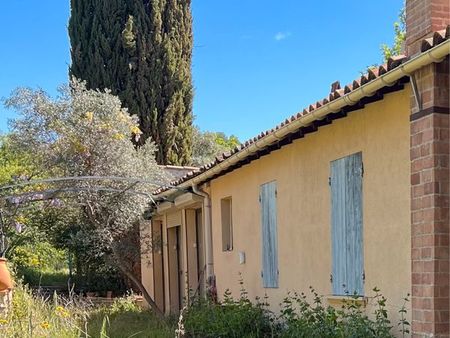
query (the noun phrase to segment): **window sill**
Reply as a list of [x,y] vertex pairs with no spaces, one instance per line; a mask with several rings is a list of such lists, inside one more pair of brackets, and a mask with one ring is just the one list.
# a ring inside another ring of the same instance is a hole
[[334,306],[341,306],[345,304],[346,303],[352,303],[363,306],[364,307],[367,305],[368,301],[367,297],[361,296],[359,296],[356,298],[352,296],[342,296],[330,295],[325,297],[328,302],[329,305]]

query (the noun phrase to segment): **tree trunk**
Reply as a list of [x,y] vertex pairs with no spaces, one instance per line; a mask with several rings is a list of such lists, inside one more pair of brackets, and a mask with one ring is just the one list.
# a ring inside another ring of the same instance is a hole
[[164,314],[158,307],[139,279],[130,271],[126,267],[121,261],[120,258],[115,255],[117,267],[135,284],[137,288],[141,291],[144,298],[159,319],[163,320],[164,318]]

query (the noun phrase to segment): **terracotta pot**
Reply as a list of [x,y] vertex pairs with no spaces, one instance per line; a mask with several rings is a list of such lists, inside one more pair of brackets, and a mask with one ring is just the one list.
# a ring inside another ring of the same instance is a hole
[[13,284],[10,273],[6,264],[7,260],[8,259],[2,258],[0,258],[0,292],[12,289],[13,288]]

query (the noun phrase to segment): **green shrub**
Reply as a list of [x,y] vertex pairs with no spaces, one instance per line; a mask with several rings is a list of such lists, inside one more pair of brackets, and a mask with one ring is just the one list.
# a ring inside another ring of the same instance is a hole
[[68,283],[69,275],[68,271],[40,271],[33,268],[26,267],[16,268],[16,272],[19,277],[23,279],[23,283],[32,286],[58,286],[67,287]]
[[38,243],[28,244],[15,247],[11,255],[11,261],[19,268],[31,268],[43,271],[59,271],[67,268],[67,255],[65,251],[56,248],[48,242],[40,242]]
[[186,337],[269,337],[275,334],[275,327],[274,316],[267,308],[267,301],[261,302],[258,298],[254,304],[248,299],[246,291],[241,289],[240,299],[234,300],[229,291],[225,291],[224,301],[220,303],[216,303],[202,299],[198,300],[183,313],[184,320],[183,324]]
[[306,294],[298,294],[290,295],[283,300],[281,313],[279,320],[284,323],[284,327],[281,337],[322,337],[326,338],[343,337],[392,337],[391,331],[392,326],[388,318],[388,314],[385,307],[386,303],[386,299],[380,294],[378,289],[374,289],[375,293],[374,299],[377,305],[373,319],[370,319],[368,315],[364,311],[361,303],[357,301],[357,297],[350,297],[344,303],[341,309],[336,309],[330,306],[324,306],[322,297],[311,287],[312,303],[308,302]]
[[[184,332],[186,337],[248,337],[317,338],[374,337],[384,338],[393,337],[394,328],[388,318],[388,312],[386,308],[386,298],[381,295],[380,290],[374,288],[375,295],[372,297],[376,305],[374,312],[371,317],[364,310],[362,303],[355,297],[348,297],[341,308],[337,309],[323,303],[323,297],[310,287],[311,297],[308,298],[304,293],[288,294],[281,304],[281,312],[277,317],[268,310],[267,298],[262,303],[258,298],[254,304],[248,299],[245,290],[241,290],[241,297],[235,301],[227,290],[224,296],[224,300],[219,303],[203,300],[198,300],[181,314],[177,333]],[[409,324],[405,318],[406,310],[404,305],[399,312],[401,316],[398,329],[404,336],[409,333]],[[405,302],[409,301],[405,297]]]

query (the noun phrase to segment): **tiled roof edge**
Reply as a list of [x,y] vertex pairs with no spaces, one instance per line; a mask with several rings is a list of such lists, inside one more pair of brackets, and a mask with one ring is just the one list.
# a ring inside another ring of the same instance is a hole
[[[267,130],[244,142],[230,151],[217,156],[215,160],[187,173],[186,175],[170,183],[170,186],[176,186],[185,182],[203,173],[208,171],[221,163],[230,157],[241,152],[253,144],[267,136],[275,133],[280,129],[306,116],[313,115],[315,110],[321,107],[331,103],[338,98],[349,95],[355,90],[377,79],[381,76],[397,68],[408,60],[407,55],[400,55],[389,58],[388,62],[377,67],[369,68],[367,72],[356,79],[350,84],[345,85],[343,90],[338,82],[332,83],[332,92],[326,97],[321,100],[309,105],[308,107],[286,119],[282,122],[271,129]],[[450,39],[450,25],[445,29],[434,33],[432,37],[422,40],[421,51],[423,53]],[[162,187],[152,194],[158,195],[170,189],[170,187]],[[353,102],[355,105],[357,102]]]

